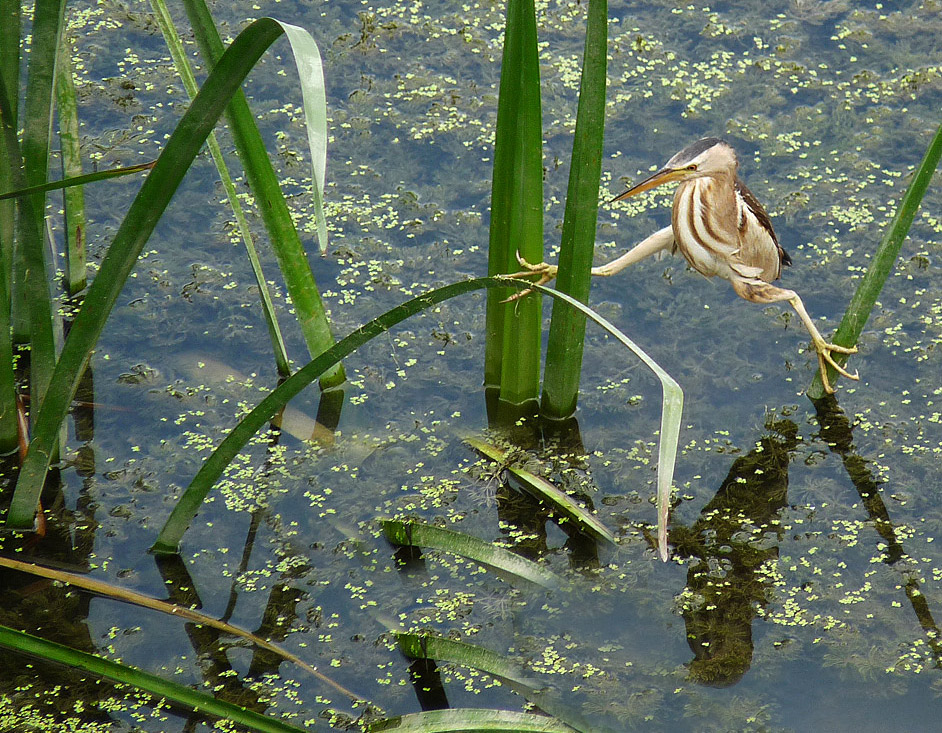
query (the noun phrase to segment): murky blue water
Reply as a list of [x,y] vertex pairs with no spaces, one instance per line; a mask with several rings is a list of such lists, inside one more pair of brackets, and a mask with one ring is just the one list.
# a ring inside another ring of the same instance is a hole
[[[585,452],[568,462],[549,449],[529,466],[590,497],[602,520],[623,538],[618,550],[580,545],[505,489],[474,478],[477,457],[460,439],[487,428],[482,390],[483,298],[474,294],[406,323],[346,361],[351,383],[334,447],[314,449],[287,434],[252,446],[244,470],[228,479],[185,537],[181,568],[160,570],[146,551],[205,452],[276,380],[249,270],[207,156],[191,171],[124,294],[94,360],[94,430],[72,439],[86,461],[63,471],[65,506],[80,524],[60,529],[58,555],[106,580],[164,597],[179,585],[193,588],[205,612],[268,634],[393,716],[421,709],[404,660],[385,636],[390,625],[429,629],[508,655],[554,686],[560,700],[598,726],[618,730],[934,730],[942,707],[936,622],[942,601],[939,492],[942,394],[938,186],[931,188],[851,364],[861,372],[858,385],[841,381],[838,401],[847,421],[820,418],[803,393],[816,369],[802,326],[784,307],[757,307],[738,299],[725,282],[707,282],[676,259],[649,261],[593,285],[592,304],[650,352],[685,388],[686,402],[672,531],[674,563],[658,563],[643,535],[652,526],[659,385],[636,361],[590,328],[579,423]],[[724,136],[739,150],[742,176],[767,208],[796,265],[783,274],[828,336],[833,331],[939,120],[942,10],[932,4],[831,2],[613,5],[603,194],[607,199],[700,136]],[[327,198],[333,250],[323,258],[314,253],[297,89],[281,44],[246,86],[292,198],[338,336],[426,288],[485,272],[490,168],[502,21],[501,3],[280,3],[213,8],[232,34],[247,17],[268,14],[309,28],[324,52],[332,122]],[[159,40],[136,3],[129,17],[105,6],[75,33],[89,151],[103,151],[102,166],[155,157],[183,102]],[[188,684],[225,685],[233,695],[271,697],[261,708],[304,721],[347,706],[343,698],[303,672],[191,632],[151,612],[94,599],[87,608],[87,647]],[[394,514],[419,518],[488,539],[523,544],[568,580],[561,593],[517,588],[446,555],[400,572],[374,520]],[[547,258],[559,240],[575,108],[584,5],[540,4],[545,137]],[[669,220],[670,191],[656,191],[633,204],[601,208],[596,263],[609,260]],[[451,706],[522,708],[523,699],[463,669],[445,667],[443,689]],[[100,185],[90,247],[101,254],[137,184],[126,179]],[[120,729],[183,730],[184,717],[129,710],[126,700],[106,716]],[[275,285],[291,356],[302,364],[304,346]],[[132,100],[115,103],[116,79],[134,82]],[[318,407],[314,390],[294,406],[311,417]],[[268,278],[279,277],[261,236]],[[124,46],[139,56],[121,63]],[[226,366],[199,371],[196,361]]]

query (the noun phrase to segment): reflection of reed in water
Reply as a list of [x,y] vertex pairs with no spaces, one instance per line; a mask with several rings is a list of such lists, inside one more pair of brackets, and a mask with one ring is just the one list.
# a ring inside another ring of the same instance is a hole
[[689,665],[690,678],[703,684],[725,686],[736,684],[750,667],[753,652],[752,627],[756,607],[767,604],[769,577],[759,571],[766,561],[778,556],[778,547],[762,540],[773,531],[777,540],[780,536],[774,520],[787,501],[788,469],[790,458],[799,441],[797,426],[790,419],[768,423],[769,434],[761,439],[757,448],[736,460],[713,499],[704,508],[693,527],[675,527],[670,534],[678,556],[698,559],[688,568],[687,586],[680,599],[689,644],[695,656]]
[[942,630],[935,620],[927,599],[920,589],[919,574],[910,572],[909,557],[897,533],[886,506],[882,499],[879,484],[870,467],[870,462],[860,455],[854,443],[851,423],[832,395],[813,401],[820,427],[819,437],[827,444],[832,452],[840,456],[847,473],[860,497],[876,532],[886,544],[883,554],[883,562],[901,572],[901,585],[925,634],[925,641],[935,657],[935,668],[942,668]]

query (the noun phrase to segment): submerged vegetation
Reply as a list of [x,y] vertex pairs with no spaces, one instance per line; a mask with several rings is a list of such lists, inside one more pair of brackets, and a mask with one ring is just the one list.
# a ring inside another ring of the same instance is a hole
[[[644,264],[594,286],[591,305],[645,348],[686,387],[668,566],[653,562],[654,512],[666,428],[658,422],[661,386],[614,344],[611,332],[589,329],[586,339],[578,429],[545,430],[530,419],[482,436],[492,408],[479,388],[485,338],[483,296],[442,300],[349,353],[342,415],[286,381],[280,393],[257,287],[243,253],[244,229],[214,189],[214,164],[198,156],[120,293],[72,408],[75,430],[43,495],[45,538],[7,533],[2,550],[193,609],[248,633],[202,623],[189,625],[96,587],[79,592],[14,573],[5,584],[4,626],[68,646],[76,653],[65,667],[14,654],[0,696],[0,724],[105,730],[235,727],[188,708],[271,729],[448,730],[448,726],[494,725],[497,730],[832,729],[836,719],[883,729],[924,727],[938,718],[939,187],[931,187],[869,323],[861,332],[861,384],[811,403],[801,395],[816,371],[782,308],[756,309],[684,272],[678,260]],[[793,2],[769,18],[761,3],[735,9],[657,3],[609,9],[608,93],[601,177],[602,200],[685,142],[707,134],[728,135],[742,152],[749,183],[768,205],[796,266],[786,273],[831,332],[885,233],[939,120],[941,8],[930,2],[851,8],[849,2]],[[322,46],[332,146],[324,197],[327,257],[309,257],[331,325],[338,336],[421,294],[485,272],[504,4],[416,4],[378,7],[283,2],[247,11],[219,6],[217,20],[227,44],[247,25],[244,16],[269,12],[308,29]],[[83,154],[98,169],[158,158],[186,105],[149,5],[69,5],[65,46],[72,52]],[[539,218],[547,260],[564,235],[586,20],[586,3],[536,5],[539,72],[542,77],[542,190]],[[283,79],[285,45],[275,46],[245,88],[285,195],[285,210],[313,256],[317,228],[302,107]],[[670,193],[655,190],[618,210],[599,208],[597,257],[608,259],[666,222]],[[139,185],[135,178],[102,181],[86,190],[86,226],[92,280]],[[265,198],[237,176],[235,190],[269,273],[277,262],[265,235]],[[197,513],[166,536],[167,519],[207,465],[215,470]],[[232,428],[274,390],[276,394],[296,395],[272,428]],[[139,693],[100,680],[121,663],[170,684]],[[298,306],[290,287],[271,282],[271,302],[284,327]],[[310,344],[296,327],[284,328],[285,351],[299,362]],[[839,688],[839,699],[798,712],[794,698]],[[316,667],[317,677],[252,636]],[[49,231],[61,241],[63,226],[53,203]],[[225,157],[241,144],[220,131]],[[230,436],[228,456],[206,460]],[[6,644],[34,644],[28,637],[5,634]]]

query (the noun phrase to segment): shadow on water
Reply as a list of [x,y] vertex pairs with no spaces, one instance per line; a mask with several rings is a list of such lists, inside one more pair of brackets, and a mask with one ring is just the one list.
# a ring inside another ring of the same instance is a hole
[[787,504],[789,463],[800,440],[797,425],[789,419],[771,420],[767,425],[768,432],[749,453],[736,459],[714,497],[702,509],[698,520],[690,527],[672,526],[670,534],[677,556],[689,560],[683,610],[687,642],[695,655],[688,667],[691,679],[704,684],[722,687],[736,684],[751,667],[753,653],[752,624],[757,615],[756,610],[766,604],[771,579],[763,570],[763,564],[779,556],[777,543],[783,531],[776,526],[778,514]]
[[873,527],[886,544],[881,558],[883,563],[894,568],[900,573],[902,586],[920,625],[925,632],[926,643],[933,652],[935,668],[942,668],[942,634],[934,618],[925,594],[919,589],[921,585],[917,569],[907,567],[907,562],[910,558],[882,498],[878,482],[868,465],[868,461],[860,455],[854,443],[852,428],[847,417],[832,395],[813,402],[821,429],[818,436],[832,452],[839,456],[850,479],[861,499]]
[[[789,466],[802,439],[793,420],[772,418],[766,423],[767,432],[752,451],[736,459],[716,493],[691,526],[672,525],[670,535],[677,556],[690,561],[682,603],[687,642],[695,656],[688,666],[690,679],[709,686],[728,687],[737,684],[750,669],[753,658],[753,623],[769,599],[773,580],[764,566],[777,558],[783,534],[778,515],[787,507]],[[886,545],[881,561],[901,574],[901,585],[934,655],[936,668],[942,665],[942,647],[939,630],[917,576],[907,565],[908,555],[881,495],[879,482],[855,446],[851,424],[833,396],[813,401],[820,429],[816,437],[841,459],[848,477],[862,500],[870,524]]]

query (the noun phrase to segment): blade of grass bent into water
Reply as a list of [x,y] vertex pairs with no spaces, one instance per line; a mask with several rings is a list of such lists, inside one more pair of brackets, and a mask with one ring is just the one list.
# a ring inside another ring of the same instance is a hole
[[549,589],[560,588],[561,579],[553,572],[504,548],[470,535],[437,527],[419,521],[403,521],[390,519],[382,521],[384,534],[389,541],[400,546],[415,546],[440,550],[467,558],[505,573],[514,578],[522,579]]
[[547,503],[578,526],[581,531],[585,531],[596,539],[615,544],[615,536],[604,524],[564,492],[542,477],[520,468],[506,464],[507,452],[498,447],[473,438],[465,438],[465,442],[482,454],[505,467],[521,484],[530,495]]
[[610,733],[607,728],[587,722],[579,710],[561,700],[557,692],[539,680],[527,676],[525,671],[519,664],[483,647],[428,634],[418,634],[394,632],[401,652],[409,658],[445,661],[483,671],[496,678],[545,712],[563,721],[581,733]]
[[550,289],[533,285],[534,289],[565,301],[612,335],[623,345],[633,352],[660,379],[662,390],[662,407],[658,446],[657,490],[658,550],[660,558],[666,563],[668,557],[667,528],[671,488],[676,458],[683,407],[683,391],[676,381],[642,349],[612,324],[587,306],[564,294]]
[[373,723],[369,728],[370,733],[388,732],[395,733],[459,733],[471,731],[502,733],[572,733],[573,728],[553,718],[536,714],[494,709],[461,708],[457,709],[435,710],[398,716]]
[[202,713],[230,720],[254,730],[266,733],[309,733],[311,728],[302,729],[225,701],[183,685],[164,679],[139,669],[67,647],[15,629],[0,625],[0,646],[50,661],[56,662],[128,685],[153,695],[158,700],[165,699]]
[[586,306],[565,295],[548,288],[500,276],[479,278],[450,284],[416,297],[380,315],[353,332],[303,367],[277,387],[239,422],[205,461],[177,503],[151,549],[158,554],[176,554],[183,535],[212,487],[238,453],[261,427],[283,406],[327,369],[373,338],[415,314],[454,297],[480,289],[512,286],[521,289],[530,288],[567,302],[577,308],[639,356],[660,379],[663,391],[661,426],[659,439],[658,504],[659,549],[662,560],[667,560],[667,516],[683,403],[683,393],[679,385],[642,350],[610,323]]

